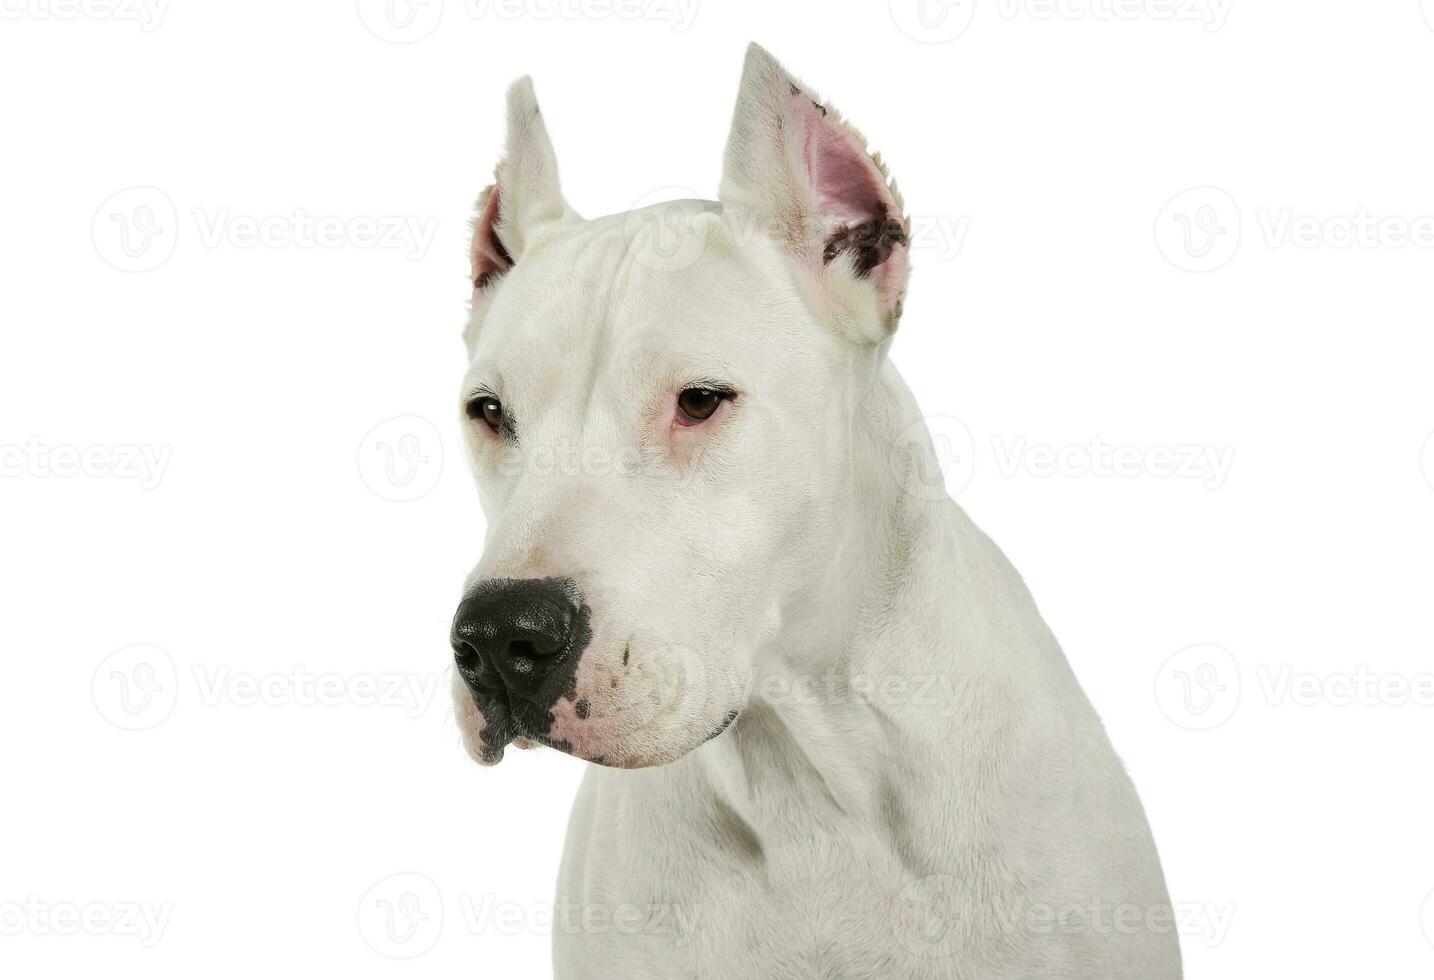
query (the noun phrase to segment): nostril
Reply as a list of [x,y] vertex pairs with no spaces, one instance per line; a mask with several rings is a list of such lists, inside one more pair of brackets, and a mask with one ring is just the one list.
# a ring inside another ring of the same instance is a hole
[[458,667],[465,670],[475,671],[479,668],[481,660],[476,649],[466,643],[457,643],[453,645],[455,660]]
[[525,640],[517,640],[509,643],[508,652],[510,657],[517,658],[531,659],[536,655],[533,642]]

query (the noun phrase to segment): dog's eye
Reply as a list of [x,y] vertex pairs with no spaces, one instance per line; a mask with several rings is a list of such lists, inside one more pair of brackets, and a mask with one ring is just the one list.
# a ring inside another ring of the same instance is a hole
[[723,401],[732,398],[731,392],[710,388],[695,387],[685,389],[679,394],[677,402],[677,422],[682,425],[691,426],[697,425],[711,417]]
[[470,400],[467,405],[467,413],[469,418],[475,420],[482,420],[495,433],[499,432],[503,419],[503,411],[501,403],[496,397],[484,395]]

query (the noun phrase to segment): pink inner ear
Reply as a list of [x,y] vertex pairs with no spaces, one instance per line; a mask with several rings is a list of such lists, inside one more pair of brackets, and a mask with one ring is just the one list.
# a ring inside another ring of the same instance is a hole
[[809,126],[806,144],[806,160],[810,177],[824,216],[833,224],[852,226],[885,220],[895,210],[896,205],[871,157],[844,128],[833,123],[814,106],[809,109]]
[[513,265],[512,258],[496,234],[496,226],[499,219],[499,188],[495,183],[485,194],[480,212],[475,222],[471,250],[472,281],[475,289],[481,290]]
[[823,220],[827,262],[846,252],[854,252],[850,260],[858,275],[873,280],[888,308],[898,313],[907,278],[907,243],[901,206],[887,184],[885,176],[859,139],[823,107],[811,101],[803,92],[793,92],[806,131],[805,160],[809,177]]

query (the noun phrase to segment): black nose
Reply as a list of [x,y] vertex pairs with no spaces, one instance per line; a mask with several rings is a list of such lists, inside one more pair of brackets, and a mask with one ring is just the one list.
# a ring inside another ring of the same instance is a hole
[[581,651],[576,641],[583,626],[583,608],[575,584],[569,579],[549,578],[545,579],[495,579],[480,583],[461,602],[453,621],[450,638],[459,672],[472,691],[492,697],[505,692],[528,701],[548,700],[546,685],[557,665],[573,661]]

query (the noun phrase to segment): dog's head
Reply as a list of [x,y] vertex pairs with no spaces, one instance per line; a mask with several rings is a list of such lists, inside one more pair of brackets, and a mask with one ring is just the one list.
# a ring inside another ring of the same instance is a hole
[[459,726],[479,762],[496,763],[509,741],[540,742],[608,766],[637,767],[672,761],[724,730],[745,706],[757,652],[775,636],[789,602],[827,575],[843,543],[855,417],[899,316],[907,277],[907,230],[899,198],[862,138],[755,45],[747,53],[718,202],[683,201],[588,221],[562,199],[555,156],[528,79],[510,90],[508,152],[479,201],[471,253],[474,293],[466,340],[470,361],[462,389],[463,422],[489,527],[483,555],[468,581],[453,627]]

